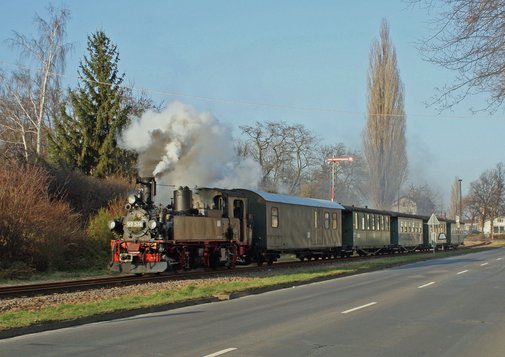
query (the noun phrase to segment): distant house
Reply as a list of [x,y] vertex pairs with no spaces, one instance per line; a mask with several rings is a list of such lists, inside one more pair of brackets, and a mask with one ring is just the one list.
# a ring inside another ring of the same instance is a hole
[[397,211],[402,213],[413,214],[417,214],[417,203],[407,197],[403,196],[398,200],[393,203],[392,207],[392,211]]
[[[501,216],[496,218],[495,218],[493,222],[493,233],[496,234],[505,234],[505,216]],[[491,232],[491,222],[492,221],[488,220],[484,222],[484,234],[490,234]]]

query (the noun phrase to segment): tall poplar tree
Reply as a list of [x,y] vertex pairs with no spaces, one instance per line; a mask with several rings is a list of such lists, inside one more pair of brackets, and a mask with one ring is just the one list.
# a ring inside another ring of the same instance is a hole
[[370,51],[370,61],[368,75],[367,123],[363,133],[363,144],[365,157],[369,167],[370,183],[370,197],[375,208],[384,209],[390,209],[392,204],[397,197],[402,183],[406,177],[407,171],[406,141],[405,137],[406,123],[405,117],[403,87],[397,66],[396,51],[389,37],[389,27],[387,21],[383,20],[380,31],[380,39],[373,42]]
[[70,108],[61,107],[61,118],[55,119],[55,129],[50,141],[50,155],[52,160],[60,166],[76,169],[86,174],[101,177],[127,170],[125,163],[131,161],[131,155],[117,147],[116,136],[127,123],[131,106],[127,104],[125,93],[121,85],[124,79],[124,74],[120,74],[118,70],[119,55],[116,47],[102,30],[97,32],[88,37],[87,55],[80,64],[78,73],[81,81],[76,90],[69,90],[69,100]]

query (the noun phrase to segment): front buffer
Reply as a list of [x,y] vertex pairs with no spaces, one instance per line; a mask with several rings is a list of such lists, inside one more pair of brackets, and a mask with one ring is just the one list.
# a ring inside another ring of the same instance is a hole
[[159,252],[149,251],[150,247],[146,247],[146,244],[133,243],[129,242],[113,241],[112,246],[113,257],[110,266],[110,270],[122,273],[133,274],[156,273],[160,273],[168,270],[168,262],[162,260],[162,256]]

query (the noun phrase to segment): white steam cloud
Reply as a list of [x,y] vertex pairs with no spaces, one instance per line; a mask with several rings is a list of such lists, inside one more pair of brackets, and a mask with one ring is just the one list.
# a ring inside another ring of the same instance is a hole
[[[132,150],[138,153],[138,168],[140,177],[155,176],[159,184],[192,187],[196,186],[230,188],[243,188],[256,189],[260,181],[261,171],[260,165],[251,159],[239,159],[236,154],[230,128],[222,124],[209,113],[200,113],[190,107],[176,101],[161,112],[148,111],[140,118],[133,121],[118,140],[119,146],[126,149]],[[168,191],[159,190],[157,201],[165,202],[170,199]]]

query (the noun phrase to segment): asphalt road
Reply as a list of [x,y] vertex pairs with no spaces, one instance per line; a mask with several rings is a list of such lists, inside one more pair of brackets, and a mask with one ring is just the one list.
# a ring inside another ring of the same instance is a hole
[[505,352],[505,248],[474,254],[417,263],[396,268],[353,276],[246,297],[234,300],[189,307],[158,313],[17,337],[0,341],[0,356],[248,356],[459,356],[503,356]]

